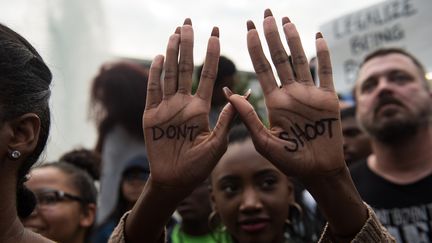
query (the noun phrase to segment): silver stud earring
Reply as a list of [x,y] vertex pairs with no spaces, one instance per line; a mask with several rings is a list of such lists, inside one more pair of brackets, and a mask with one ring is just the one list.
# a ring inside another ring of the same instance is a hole
[[21,155],[21,153],[17,150],[13,150],[10,154],[11,158],[14,159],[18,159]]

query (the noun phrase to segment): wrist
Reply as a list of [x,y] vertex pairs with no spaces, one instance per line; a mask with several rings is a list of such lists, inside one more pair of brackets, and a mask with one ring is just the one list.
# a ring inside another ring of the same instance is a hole
[[329,223],[329,228],[333,235],[337,236],[342,239],[347,239],[357,234],[361,229],[368,218],[367,209],[363,202],[352,181],[348,168],[345,165],[343,168],[328,174],[311,178],[307,178],[303,180],[306,188],[313,196],[317,202],[321,211]]

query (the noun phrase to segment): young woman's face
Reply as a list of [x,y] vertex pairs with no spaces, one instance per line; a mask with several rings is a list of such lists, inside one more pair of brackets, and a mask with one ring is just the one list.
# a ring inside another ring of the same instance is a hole
[[93,218],[89,218],[88,213],[84,213],[81,204],[78,200],[80,195],[77,189],[73,187],[70,176],[66,174],[57,168],[52,167],[36,168],[31,171],[31,178],[26,182],[26,186],[35,193],[38,200],[38,204],[33,213],[27,218],[22,221],[25,227],[46,237],[57,242],[79,242],[80,237],[83,241],[86,229],[92,226]]
[[293,186],[289,179],[268,161],[256,152],[250,139],[247,141],[230,145],[227,152],[222,158],[214,170],[211,176],[212,182],[212,200],[214,208],[221,218],[223,224],[226,226],[229,233],[241,243],[262,242],[281,242],[283,238],[284,225],[288,216],[289,204],[294,200]]

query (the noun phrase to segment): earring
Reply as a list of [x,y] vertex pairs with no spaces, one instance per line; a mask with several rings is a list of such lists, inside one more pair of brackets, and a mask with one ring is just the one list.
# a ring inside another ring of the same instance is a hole
[[18,150],[14,150],[9,153],[10,158],[14,159],[15,160],[19,159],[21,155],[21,151],[20,153]]
[[208,219],[208,225],[210,230],[213,231],[222,233],[226,231],[226,227],[221,224],[220,220],[216,211],[212,211],[209,216]]

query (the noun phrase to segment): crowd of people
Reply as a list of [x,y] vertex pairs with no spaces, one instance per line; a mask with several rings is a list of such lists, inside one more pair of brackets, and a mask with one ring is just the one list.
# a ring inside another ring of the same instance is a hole
[[378,242],[432,242],[432,159],[431,92],[425,69],[415,56],[399,48],[381,48],[369,54],[361,64],[353,92],[355,106],[342,105],[335,90],[329,49],[322,34],[316,33],[316,56],[310,64],[305,55],[296,26],[286,16],[281,20],[290,55],[285,49],[278,31],[276,19],[268,8],[264,13],[263,29],[272,62],[266,59],[259,35],[252,20],[247,22],[247,48],[264,96],[267,117],[260,117],[249,101],[251,91],[236,90],[236,66],[228,58],[220,56],[219,29],[214,27],[208,41],[205,60],[198,70],[198,82],[194,86],[193,39],[192,21],[187,18],[169,38],[165,56],[155,56],[150,68],[128,61],[109,62],[103,65],[93,80],[90,96],[90,114],[97,128],[98,138],[94,148],[73,148],[57,160],[37,163],[49,136],[50,120],[49,100],[52,77],[50,70],[36,50],[21,36],[4,25],[0,25],[0,188],[3,195],[0,205],[0,242],[120,243],[127,242],[218,243]]

